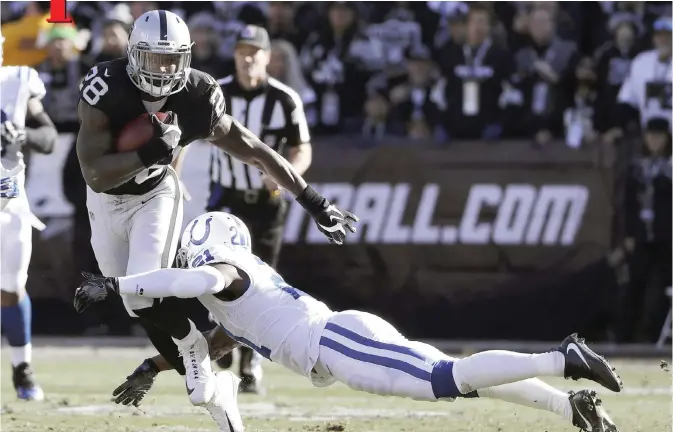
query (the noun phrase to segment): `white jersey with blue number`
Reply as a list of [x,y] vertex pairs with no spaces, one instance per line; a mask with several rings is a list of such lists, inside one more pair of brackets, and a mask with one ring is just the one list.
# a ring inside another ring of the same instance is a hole
[[[27,66],[4,66],[0,68],[0,112],[1,122],[11,121],[17,128],[23,128],[25,125],[28,107],[28,100],[35,98],[40,99],[44,97],[46,93],[45,87],[36,70]],[[9,169],[15,166],[22,157],[20,149],[2,148],[2,162],[4,167]]]
[[311,372],[317,360],[319,351],[319,341],[327,320],[334,314],[325,304],[288,285],[276,271],[247,250],[224,244],[204,248],[190,263],[191,268],[218,263],[226,263],[232,265],[245,272],[250,277],[250,285],[247,291],[239,298],[233,301],[223,301],[212,295],[201,296],[199,299],[232,338],[260,353],[266,358],[278,363],[297,373],[311,378]]

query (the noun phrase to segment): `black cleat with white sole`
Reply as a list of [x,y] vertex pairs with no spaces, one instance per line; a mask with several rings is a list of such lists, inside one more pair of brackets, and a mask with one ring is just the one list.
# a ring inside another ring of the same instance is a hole
[[569,392],[569,399],[572,409],[573,417],[572,421],[573,425],[586,432],[618,432],[617,428],[604,409],[602,405],[602,401],[597,396],[596,391],[582,390],[578,392]]
[[565,358],[565,363],[564,378],[576,380],[583,378],[593,381],[601,385],[614,392],[620,392],[623,386],[621,379],[612,366],[601,356],[596,353],[587,346],[582,338],[575,333],[565,338],[557,350],[563,354]]

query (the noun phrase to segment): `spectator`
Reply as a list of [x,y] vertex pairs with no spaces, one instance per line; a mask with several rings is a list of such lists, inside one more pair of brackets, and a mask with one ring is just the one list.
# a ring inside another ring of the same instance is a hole
[[357,131],[362,122],[363,107],[366,96],[365,86],[372,73],[383,68],[383,54],[380,42],[365,35],[359,30],[357,4],[353,2],[330,2],[328,8],[328,26],[310,35],[301,52],[301,60],[303,68],[317,94],[319,119],[316,131],[324,133],[343,131]]
[[529,26],[529,21],[530,5],[527,3],[516,3],[516,12],[512,18],[512,20],[507,27],[507,45],[513,52],[517,52],[521,49],[526,47],[530,42],[528,24]]
[[556,33],[561,39],[575,42],[579,42],[583,37],[581,28],[575,24],[581,22],[582,16],[581,5],[579,9],[577,5],[565,3],[562,5],[557,1],[534,1],[532,5],[531,13],[540,10],[544,10],[550,14]]
[[466,37],[466,25],[468,10],[468,6],[462,2],[453,2],[457,3],[456,7],[444,15],[441,20],[433,40],[433,45],[436,52],[441,51],[449,42],[457,45],[464,45]]
[[262,9],[269,6],[267,5],[272,2],[244,1],[240,1],[238,2],[224,2],[227,3],[239,3],[235,7],[238,20],[245,24],[256,25],[262,27],[266,25],[267,19],[265,14]]
[[[237,37],[245,26],[245,23],[240,15],[242,2],[213,2],[206,3],[207,7],[213,7],[213,16],[215,23],[215,30],[217,37],[219,47],[218,56],[233,67],[234,62],[233,55],[235,48]],[[184,2],[185,6],[192,9],[195,14],[201,12],[206,12],[202,6],[197,11],[197,6],[203,4],[200,2]]]
[[445,127],[451,138],[464,139],[496,139],[502,135],[502,109],[499,105],[499,100],[503,92],[503,86],[511,77],[513,70],[512,57],[507,49],[494,43],[491,38],[491,26],[492,16],[489,10],[476,2],[470,6],[467,23],[466,43],[462,45],[450,43],[439,53],[440,67],[443,77],[434,90],[433,100],[440,106],[445,107],[446,113],[444,117]]
[[316,105],[316,96],[315,92],[308,83],[302,71],[297,53],[293,46],[290,42],[283,40],[273,40],[271,43],[271,50],[270,61],[267,69],[270,76],[287,85],[298,93],[304,105],[304,110],[308,125],[312,127],[317,123]]
[[116,20],[106,20],[102,25],[102,31],[100,37],[100,49],[97,55],[93,56],[93,58],[88,60],[87,68],[93,67],[95,64],[126,56],[127,45],[128,41],[128,30],[124,23]]
[[441,128],[442,112],[432,99],[431,93],[437,77],[435,66],[432,60],[431,53],[427,46],[409,47],[406,54],[407,66],[407,76],[404,82],[391,89],[390,96],[392,107],[391,120],[396,124],[400,124],[406,127],[406,136],[413,139],[427,139],[432,138],[437,128]]
[[88,65],[81,61],[75,46],[75,41],[78,37],[77,29],[73,25],[67,24],[57,24],[47,34],[47,44],[48,58],[36,68],[45,84],[47,92],[43,102],[46,111],[53,121],[59,132],[76,132],[79,128],[79,122],[77,114],[77,107],[79,100],[79,82],[88,69]]
[[672,260],[671,253],[672,246],[671,155],[671,139],[669,118],[652,118],[645,125],[643,156],[636,159],[631,167],[627,181],[625,205],[627,239],[624,246],[630,256],[630,284],[627,292],[621,299],[621,311],[620,315],[622,327],[620,334],[622,341],[653,342],[657,336],[670,304],[665,295],[665,288],[671,285]]
[[222,78],[229,75],[233,72],[234,68],[233,62],[226,61],[219,56],[219,43],[216,31],[216,21],[211,15],[204,12],[195,14],[189,19],[188,24],[193,42],[192,53],[191,67],[207,73],[218,79]]
[[596,84],[596,77],[593,71],[593,63],[590,58],[586,57],[580,61],[576,71],[577,87],[575,91],[574,97],[569,106],[564,113],[565,135],[566,143],[569,147],[578,148],[583,145],[588,145],[594,142],[596,137],[596,133],[594,125],[594,110],[596,98],[595,86]]
[[525,126],[524,135],[532,136],[537,144],[542,145],[547,144],[555,136],[563,136],[563,109],[571,104],[574,91],[574,70],[579,60],[574,43],[562,40],[556,34],[552,15],[546,9],[536,9],[530,13],[528,20],[528,28],[532,43],[516,52],[517,83],[523,92]]
[[[99,37],[103,32],[105,26],[112,22],[120,23],[125,33],[128,33],[133,23],[133,18],[131,14],[131,10],[128,4],[121,3],[112,7],[108,6],[107,10],[96,15],[96,19],[86,28],[90,29],[92,35],[91,42],[89,49],[84,51],[92,58],[96,58],[100,53],[105,42],[105,38]],[[76,21],[81,34],[82,31],[80,23]],[[84,4],[80,2],[78,5]],[[79,7],[75,9],[80,10]]]
[[38,38],[42,32],[52,27],[46,21],[49,15],[49,2],[29,2],[26,6],[25,14],[19,20],[2,25],[2,34],[5,39],[3,47],[3,65],[7,66],[18,65],[26,65],[34,67],[46,59],[48,50],[38,47]]
[[[433,47],[434,39],[440,23],[440,15],[431,9],[431,2],[402,1],[388,3],[382,2],[373,2],[380,6],[388,5],[388,7],[397,8],[402,7],[413,13],[413,19],[420,25],[421,38],[421,42],[424,46]],[[460,2],[452,2],[456,3]]]
[[604,139],[609,143],[624,135],[626,127],[634,120],[640,117],[640,124],[645,125],[650,118],[657,117],[671,118],[672,87],[671,60],[671,34],[672,26],[670,18],[661,18],[654,23],[654,50],[644,52],[635,57],[631,65],[630,71],[619,92],[618,101],[620,105],[612,128],[604,135]]
[[368,85],[370,92],[370,96],[365,106],[367,116],[364,127],[364,134],[381,137],[385,131],[415,139],[432,138],[436,129],[441,127],[441,110],[432,99],[432,90],[437,78],[436,69],[432,59],[430,49],[424,46],[408,47],[405,53],[405,60],[407,73],[402,76],[394,77],[389,77],[382,73],[373,78]]
[[7,23],[19,20],[24,14],[27,6],[30,2],[8,1],[4,1],[0,3],[0,21],[3,25]]
[[267,29],[271,39],[282,39],[287,41],[292,44],[295,50],[299,50],[303,44],[307,36],[301,32],[296,23],[295,16],[296,7],[295,2],[287,1],[273,1],[269,3],[267,13]]
[[127,32],[129,31],[134,22],[129,5],[121,3],[116,5],[107,12],[105,16],[106,21],[103,22],[112,21],[116,21],[122,24],[125,28]]
[[[580,6],[564,2],[562,3],[554,1],[538,1],[536,2],[503,2],[498,4],[498,11],[507,19],[505,27],[507,31],[506,37],[508,45],[513,52],[517,52],[531,44],[530,27],[530,17],[533,12],[541,10],[546,11],[550,16],[557,35],[564,40],[576,42],[583,40],[582,33],[585,11],[591,12],[591,7],[584,3]],[[594,12],[600,16],[600,9],[596,7]]]
[[405,70],[404,59],[405,50],[413,46],[417,46],[421,44],[421,28],[418,22],[414,21],[414,12],[407,8],[405,2],[397,2],[392,5],[393,8],[388,11],[381,23],[369,24],[366,29],[367,35],[371,38],[381,41],[383,49],[387,71],[389,75],[404,74]]
[[[467,13],[469,8],[465,2],[429,2],[433,8],[437,8],[437,13],[441,12],[441,16],[432,43],[435,52],[441,51],[447,43],[451,42],[460,45],[465,44],[465,37],[467,18]],[[446,11],[442,10],[440,6],[445,4],[450,4],[453,6]],[[439,58],[437,55],[435,58]]]
[[[98,35],[102,32],[102,25],[106,23],[106,19],[100,19],[125,8],[128,15],[128,19],[131,19],[130,13],[128,5],[123,4],[119,4],[113,7],[109,2],[85,2],[79,1],[77,2],[70,2],[66,3],[69,14],[73,19],[75,24],[79,30],[85,29],[91,31],[91,34]],[[95,51],[91,54],[98,54],[98,51]]]
[[129,1],[130,11],[134,21],[146,12],[153,10],[159,9],[157,1]]
[[378,94],[374,94],[365,101],[364,109],[365,115],[362,130],[363,135],[378,139],[383,138],[387,131],[387,123],[390,110],[390,105],[384,96]]
[[628,75],[633,58],[638,54],[637,36],[639,32],[639,23],[633,20],[632,16],[627,14],[616,14],[610,21],[609,26],[614,39],[605,43],[595,54],[597,81],[598,85],[595,118],[596,129],[603,134],[612,126],[612,118],[617,109],[617,98],[620,88]]
[[[651,48],[653,32],[652,31],[654,22],[661,16],[670,15],[670,3],[662,2],[625,1],[617,1],[613,2],[599,2],[605,14],[608,18],[608,22],[618,15],[626,15],[634,22],[639,23],[640,28],[638,45],[641,50],[646,50]],[[656,3],[660,3],[664,7],[663,9]]]

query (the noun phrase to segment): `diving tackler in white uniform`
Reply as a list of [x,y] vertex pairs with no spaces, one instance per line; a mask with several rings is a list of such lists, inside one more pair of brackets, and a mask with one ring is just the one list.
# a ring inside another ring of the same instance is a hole
[[[103,300],[110,293],[155,297],[197,297],[212,314],[229,337],[255,350],[266,358],[310,379],[317,386],[327,386],[339,380],[353,389],[381,395],[406,397],[424,401],[453,400],[459,397],[492,397],[555,412],[585,430],[617,431],[593,391],[584,390],[568,395],[533,377],[548,376],[591,379],[614,391],[621,391],[621,380],[606,361],[591,350],[575,335],[568,336],[558,348],[542,354],[523,354],[506,351],[487,351],[461,359],[451,358],[428,344],[409,340],[382,318],[360,311],[333,312],[323,303],[286,283],[278,273],[251,253],[249,232],[241,220],[231,214],[211,212],[192,220],[182,235],[178,259],[180,268],[159,270],[143,274],[118,278],[95,278],[82,284],[75,295],[75,307],[80,312],[93,302]],[[228,406],[227,412],[239,414],[234,406]]]

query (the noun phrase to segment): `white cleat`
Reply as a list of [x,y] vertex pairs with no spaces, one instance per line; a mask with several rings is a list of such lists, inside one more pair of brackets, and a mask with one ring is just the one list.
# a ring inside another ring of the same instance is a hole
[[219,432],[243,432],[244,428],[237,402],[237,397],[239,392],[240,378],[230,371],[220,371],[216,376],[217,389],[215,397],[208,403],[205,406],[219,427]]
[[203,335],[199,333],[195,342],[191,345],[184,346],[178,342],[178,347],[181,353],[186,371],[185,381],[188,395],[191,403],[196,406],[203,406],[213,399],[216,393],[217,386],[214,372],[213,372],[209,355],[208,344]]

